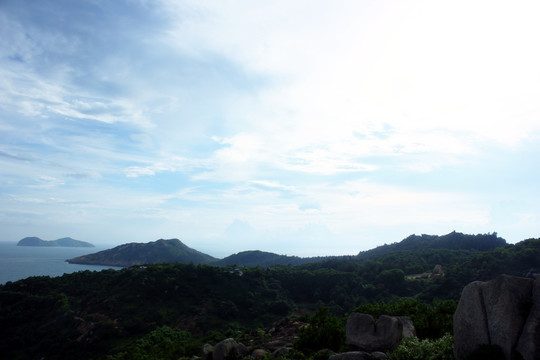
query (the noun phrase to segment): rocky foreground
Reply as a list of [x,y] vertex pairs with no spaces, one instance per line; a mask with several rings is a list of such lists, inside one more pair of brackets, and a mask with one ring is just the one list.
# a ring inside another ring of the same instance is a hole
[[[540,359],[540,275],[529,278],[504,275],[488,282],[475,281],[464,288],[457,310],[454,315],[454,355],[457,360],[480,358],[536,360]],[[389,359],[389,354],[398,347],[403,339],[417,337],[414,325],[409,317],[381,315],[377,321],[369,314],[352,313],[347,320],[346,329],[346,342],[351,351],[340,353],[329,353],[329,360],[356,360]],[[289,354],[301,328],[309,325],[304,323],[294,322],[288,320],[277,325],[271,339],[254,350],[247,350],[254,347],[237,342],[232,338],[225,339],[214,346],[206,344],[202,350],[204,360],[224,360],[230,358],[262,359],[270,355],[276,356]]]
[[504,353],[504,359],[514,359],[535,360],[540,359],[540,275],[533,278],[526,278],[503,275],[489,282],[472,282],[464,288],[460,301],[454,316],[454,337],[455,341],[454,352],[455,358],[459,360],[467,358],[482,348]]

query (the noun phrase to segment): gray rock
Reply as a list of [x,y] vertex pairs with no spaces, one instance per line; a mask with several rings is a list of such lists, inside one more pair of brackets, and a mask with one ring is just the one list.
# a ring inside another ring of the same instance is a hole
[[279,348],[278,348],[272,352],[272,355],[275,357],[285,356],[290,350],[288,347],[284,346],[283,346]]
[[241,356],[245,356],[249,353],[249,349],[242,343],[238,343],[235,348],[236,352]]
[[205,344],[203,347],[202,352],[202,359],[205,360],[212,360],[212,359],[214,348],[213,346],[209,344]]
[[222,341],[215,345],[213,353],[213,360],[225,360],[233,354],[236,350],[237,345],[238,345],[234,339],[230,338],[229,338]]
[[371,359],[389,359],[389,358],[385,353],[381,352],[373,352],[369,355],[371,355]]
[[524,311],[531,299],[532,291],[532,283],[531,279],[506,276],[500,276],[483,289],[484,300],[485,308],[490,310],[486,312],[488,319],[488,325],[490,338],[492,343],[500,346],[508,359],[510,359],[512,351],[518,341],[524,325],[527,319],[528,311]]
[[414,325],[412,321],[409,317],[405,316],[397,316],[398,320],[401,322],[403,329],[402,334],[402,338],[411,338],[416,337],[416,331]]
[[403,325],[398,318],[385,315],[381,315],[376,323],[371,315],[357,313],[353,313],[348,318],[346,326],[346,343],[357,347],[362,350],[370,352],[375,351],[393,350],[398,346],[401,341],[403,332]]
[[490,344],[490,340],[487,322],[487,316],[485,312],[482,291],[482,282],[472,282],[464,288],[457,308],[454,314],[454,357],[458,360],[466,358],[471,353],[480,345],[485,344]]
[[267,351],[263,349],[254,349],[251,355],[254,359],[260,359],[264,358],[267,354]]
[[370,358],[368,353],[361,351],[350,351],[352,352],[348,352],[331,355],[328,360],[369,360]]
[[444,272],[444,271],[441,265],[436,265],[433,270],[431,276],[432,277],[440,277],[445,275]]
[[533,303],[518,343],[517,350],[522,356],[524,360],[535,360],[540,359],[540,277],[536,277],[533,287],[533,295],[532,293]]
[[464,359],[481,345],[496,345],[500,347],[505,355],[506,359],[510,359],[520,353],[524,359],[536,359],[538,347],[535,342],[540,341],[540,327],[538,309],[540,303],[539,294],[533,300],[533,286],[534,280],[525,278],[503,275],[489,282],[472,282],[464,288],[461,298],[454,316],[454,357],[459,360]]

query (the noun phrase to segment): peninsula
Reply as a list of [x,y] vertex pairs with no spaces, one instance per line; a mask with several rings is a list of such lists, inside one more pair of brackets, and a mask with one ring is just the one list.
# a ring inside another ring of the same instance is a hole
[[114,248],[66,260],[69,263],[78,264],[116,266],[127,267],[135,265],[164,263],[171,262],[202,264],[210,263],[217,260],[211,256],[200,252],[187,246],[177,239],[160,239],[156,241],[147,243],[130,243],[121,245]]

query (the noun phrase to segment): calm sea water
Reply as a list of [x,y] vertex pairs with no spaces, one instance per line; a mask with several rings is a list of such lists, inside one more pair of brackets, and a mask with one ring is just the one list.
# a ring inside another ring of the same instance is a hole
[[119,267],[90,265],[69,264],[64,260],[71,258],[96,252],[107,249],[108,247],[80,248],[56,247],[38,247],[16,246],[16,242],[0,242],[0,284],[4,284],[9,281],[14,281],[26,278],[32,276],[40,276],[47,275],[52,277],[84,270],[99,271],[105,269],[120,269]]

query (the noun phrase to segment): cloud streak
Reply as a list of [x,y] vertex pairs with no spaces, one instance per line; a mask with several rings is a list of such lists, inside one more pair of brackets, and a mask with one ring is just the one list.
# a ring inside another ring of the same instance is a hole
[[453,230],[468,232],[497,232],[512,241],[534,236],[540,229],[537,204],[530,200],[538,196],[536,162],[540,132],[539,48],[535,45],[540,7],[532,0],[510,6],[499,2],[356,2],[274,2],[145,1],[43,1],[29,4],[8,0],[0,2],[0,220],[3,238],[15,240],[31,234],[49,239],[68,235],[93,241],[107,235],[107,242],[148,241],[162,237],[181,237],[193,246],[224,255],[258,245],[274,252],[308,255],[353,253],[386,242],[398,241],[413,232],[444,234]]

